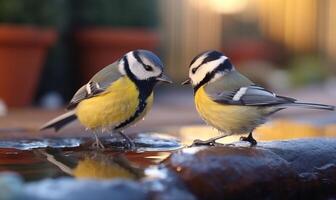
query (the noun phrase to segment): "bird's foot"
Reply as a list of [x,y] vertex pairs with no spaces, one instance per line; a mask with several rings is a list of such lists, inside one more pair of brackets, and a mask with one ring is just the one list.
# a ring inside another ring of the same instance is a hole
[[137,147],[136,146],[132,139],[128,137],[128,136],[121,132],[118,133],[124,138],[125,143],[124,148],[125,146],[125,149],[129,150],[133,150]]
[[131,140],[125,140],[125,146],[124,144],[125,149],[130,150],[134,150],[135,148],[135,143]]
[[240,141],[244,141],[249,142],[251,147],[252,147],[257,145],[257,141],[249,134],[247,137],[242,136],[241,138],[240,136]]
[[103,144],[102,144],[100,140],[96,140],[92,145],[92,148],[99,150],[104,150],[105,148]]
[[218,143],[214,140],[208,140],[202,141],[204,140],[195,139],[197,140],[194,140],[192,144],[191,143],[190,147],[199,146],[215,146],[221,144],[219,143]]

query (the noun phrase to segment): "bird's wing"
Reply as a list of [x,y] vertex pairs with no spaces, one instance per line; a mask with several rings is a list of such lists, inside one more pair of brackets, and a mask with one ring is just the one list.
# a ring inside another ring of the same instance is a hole
[[114,63],[109,65],[104,68],[94,75],[87,84],[83,85],[75,94],[67,107],[67,109],[72,109],[76,107],[78,103],[85,99],[87,99],[95,96],[104,92],[111,84],[112,83],[117,80],[122,76],[123,76],[120,72],[118,68],[118,63],[116,62]]
[[285,104],[292,103],[297,100],[292,98],[287,97],[279,96],[267,90],[262,87],[255,85],[251,85],[249,86],[244,86],[237,89],[231,90],[220,90],[208,92],[206,91],[209,97],[214,101],[218,103],[232,105],[258,106],[269,106]]

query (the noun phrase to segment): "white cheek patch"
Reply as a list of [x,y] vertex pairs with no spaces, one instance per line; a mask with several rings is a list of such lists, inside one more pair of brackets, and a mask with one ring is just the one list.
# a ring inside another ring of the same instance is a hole
[[151,63],[147,58],[143,58],[142,61],[144,64],[148,65],[153,67],[153,71],[146,71],[150,76],[151,77],[155,77],[159,76],[162,72],[162,69],[158,67],[153,66],[153,64],[151,64]]
[[203,61],[207,56],[209,54],[207,53],[203,55],[198,58],[190,67],[190,69],[192,69],[198,67]]
[[[225,56],[221,56],[219,59],[208,62],[199,67],[195,74],[192,73],[192,68],[190,68],[189,75],[190,79],[191,78],[193,86],[198,84],[205,78],[206,74],[211,72],[215,69],[228,58]],[[194,65],[197,66],[199,65]],[[219,78],[218,76],[217,78]]]
[[122,58],[119,62],[118,67],[119,72],[123,75],[126,75],[125,68],[125,63],[123,59]]
[[[150,78],[159,76],[162,72],[158,69],[150,64],[147,65],[149,65],[153,67],[153,71],[149,71],[145,70],[141,63],[138,62],[135,57],[134,57],[132,52],[131,52],[127,54],[127,59],[129,64],[129,68],[131,72],[131,73],[135,75],[137,79],[141,80],[145,80]],[[149,61],[145,61],[147,62]],[[146,64],[145,62],[143,61]]]
[[129,66],[129,68],[132,74],[134,74],[139,80],[143,80],[147,79],[147,76],[145,70],[141,65],[136,59],[133,55],[133,53],[131,52],[127,54],[127,58]]

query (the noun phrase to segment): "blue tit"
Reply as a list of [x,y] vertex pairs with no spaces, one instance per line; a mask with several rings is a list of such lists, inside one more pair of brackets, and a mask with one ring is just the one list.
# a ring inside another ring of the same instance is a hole
[[91,80],[77,91],[71,100],[68,106],[68,112],[48,122],[40,128],[42,129],[54,128],[56,131],[74,120],[78,119],[81,124],[95,133],[96,140],[95,144],[99,147],[103,147],[98,138],[96,133],[106,130],[120,133],[128,143],[128,146],[134,146],[134,143],[124,134],[120,131],[142,119],[151,108],[153,103],[153,88],[159,82],[166,82],[171,83],[170,79],[163,73],[163,65],[160,59],[152,52],[145,50],[137,50],[126,53],[123,57],[111,64],[107,66],[93,76]]
[[194,96],[196,109],[203,120],[208,124],[219,130],[222,133],[217,137],[205,141],[195,140],[194,145],[200,144],[213,145],[219,139],[229,135],[249,133],[247,137],[241,137],[241,140],[250,142],[251,146],[258,144],[252,135],[253,130],[260,125],[266,122],[267,117],[278,111],[292,106],[297,107],[326,110],[335,110],[335,106],[312,103],[307,103],[299,102],[293,98],[280,96],[262,87],[255,84],[246,77],[238,72],[233,65],[228,57],[224,56],[221,52],[215,51],[207,51],[195,57],[190,64],[189,75],[189,79],[181,84],[191,83],[194,90]]

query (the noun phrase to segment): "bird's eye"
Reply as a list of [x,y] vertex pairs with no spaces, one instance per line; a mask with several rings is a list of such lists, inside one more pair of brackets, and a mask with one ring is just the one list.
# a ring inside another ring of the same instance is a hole
[[148,71],[153,71],[153,68],[149,65],[144,65],[145,70]]
[[195,74],[197,70],[197,68],[193,68],[192,71],[193,74]]

